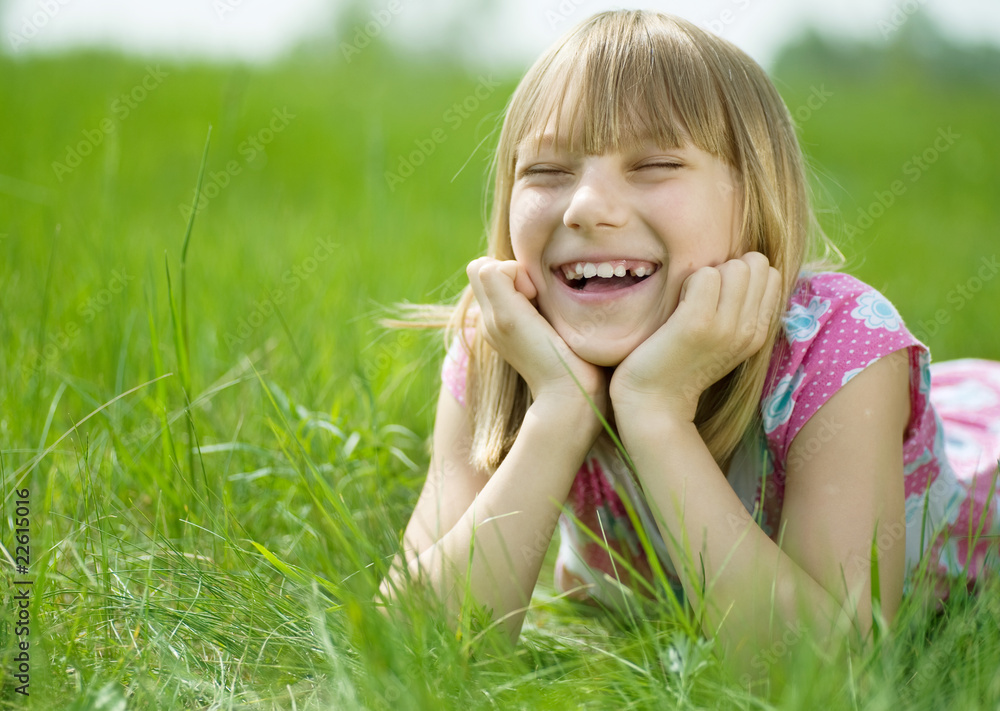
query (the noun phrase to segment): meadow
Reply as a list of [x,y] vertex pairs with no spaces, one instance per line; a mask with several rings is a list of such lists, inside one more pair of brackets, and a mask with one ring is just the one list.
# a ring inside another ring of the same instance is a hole
[[[440,333],[384,330],[378,323],[397,302],[440,302],[462,289],[465,264],[483,251],[487,164],[499,117],[518,77],[483,74],[440,59],[402,56],[375,42],[347,61],[339,51],[304,51],[270,66],[183,64],[87,52],[22,60],[0,56],[0,410],[0,474],[4,486],[0,706],[45,709],[613,708],[872,709],[996,708],[1000,701],[1000,582],[971,595],[959,583],[940,612],[917,590],[892,630],[867,649],[837,658],[805,642],[791,661],[767,649],[776,681],[767,694],[752,694],[724,674],[706,643],[665,610],[625,620],[556,598],[546,568],[519,646],[508,649],[489,628],[469,620],[456,635],[427,604],[405,607],[406,623],[384,619],[370,604],[423,480],[443,348]],[[902,33],[889,48],[840,47],[809,38],[786,52],[772,73],[797,122],[814,177],[821,222],[848,257],[847,269],[884,292],[938,360],[963,357],[1000,358],[998,254],[1000,250],[1000,69],[994,52],[979,55]],[[26,574],[14,568],[18,502],[29,511],[30,565]],[[30,697],[17,693],[18,641],[30,640]]]

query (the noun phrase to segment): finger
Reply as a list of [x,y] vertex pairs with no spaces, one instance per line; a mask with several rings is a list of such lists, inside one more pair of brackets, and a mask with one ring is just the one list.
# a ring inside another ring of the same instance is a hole
[[512,280],[515,290],[524,295],[530,301],[537,297],[537,290],[523,266],[514,260],[500,262],[500,270]]
[[492,260],[492,263],[485,264],[479,272],[479,278],[485,299],[491,304],[491,321],[498,334],[510,334],[514,332],[519,322],[523,329],[533,323],[537,327],[536,319],[544,324],[546,323],[525,295],[516,289],[517,270],[521,267],[516,262]]
[[761,319],[764,325],[765,329],[769,329],[770,325],[777,315],[783,311],[783,306],[780,302],[782,290],[783,280],[781,273],[775,267],[769,267],[768,272],[768,280],[764,299],[762,301],[762,310]]
[[493,338],[494,309],[493,305],[487,296],[482,281],[482,271],[492,260],[486,257],[482,257],[470,262],[466,270],[473,293],[480,312],[480,323],[484,326],[483,333],[484,338],[493,348],[497,348],[497,344]]
[[766,295],[770,280],[769,276],[771,268],[766,256],[758,252],[751,252],[741,256],[740,261],[746,264],[748,269],[748,280],[741,317],[741,323],[747,328],[749,336],[754,336],[758,330],[759,321],[762,319],[763,301]]
[[748,356],[758,351],[765,344],[771,325],[775,318],[779,309],[783,280],[780,272],[773,267],[768,266],[758,281],[763,284],[763,293],[759,299],[756,311],[752,314],[754,329],[754,334],[749,350]]
[[701,320],[709,324],[714,318],[718,309],[722,277],[717,268],[711,267],[702,267],[687,277],[682,285],[681,294],[677,309],[691,318]]
[[742,259],[734,259],[728,261],[717,268],[722,278],[718,312],[720,328],[726,329],[730,332],[737,331],[741,328],[746,315],[745,309],[748,299],[748,293],[752,280],[751,265]]
[[490,300],[498,307],[502,302],[509,304],[514,296],[519,302],[522,295],[517,292],[515,284],[517,266],[515,262],[493,260],[493,262],[484,266],[480,271],[479,275],[485,295]]
[[485,265],[492,261],[496,261],[488,257],[481,257],[472,261],[467,265],[466,272],[477,303],[484,312],[489,306],[482,284],[480,273]]

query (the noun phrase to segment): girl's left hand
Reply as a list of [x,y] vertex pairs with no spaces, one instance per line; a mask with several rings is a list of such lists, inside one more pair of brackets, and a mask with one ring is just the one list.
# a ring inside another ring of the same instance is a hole
[[615,370],[610,386],[610,395],[618,425],[626,423],[633,413],[640,413],[645,422],[665,416],[693,423],[700,394],[764,346],[781,290],[781,275],[760,252],[751,252],[715,267],[704,267],[689,275],[682,286],[677,307],[666,323],[630,353]]

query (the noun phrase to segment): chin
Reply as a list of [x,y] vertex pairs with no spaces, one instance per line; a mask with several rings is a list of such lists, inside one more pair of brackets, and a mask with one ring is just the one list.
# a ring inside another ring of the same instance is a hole
[[609,352],[605,350],[595,353],[577,353],[581,358],[594,365],[600,367],[617,367],[627,356],[628,352]]
[[581,334],[574,334],[565,340],[573,352],[583,360],[600,367],[614,367],[620,364],[634,349],[638,344],[625,339],[609,339],[596,334],[590,334],[585,336]]

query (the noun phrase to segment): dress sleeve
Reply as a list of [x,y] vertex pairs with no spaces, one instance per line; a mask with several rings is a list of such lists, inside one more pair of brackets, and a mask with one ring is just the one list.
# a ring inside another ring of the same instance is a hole
[[462,406],[466,405],[465,393],[469,354],[460,337],[456,335],[452,341],[445,357],[442,367],[442,383]]
[[792,441],[805,424],[839,389],[872,363],[900,349],[909,349],[907,361],[910,369],[911,428],[920,408],[917,403],[924,397],[922,379],[929,360],[928,349],[908,331],[894,306],[878,291],[850,275],[838,273],[822,272],[814,274],[805,273],[790,299],[789,308],[782,318],[782,334],[785,340],[779,359],[773,361],[761,403],[762,416],[769,447],[783,470]]

